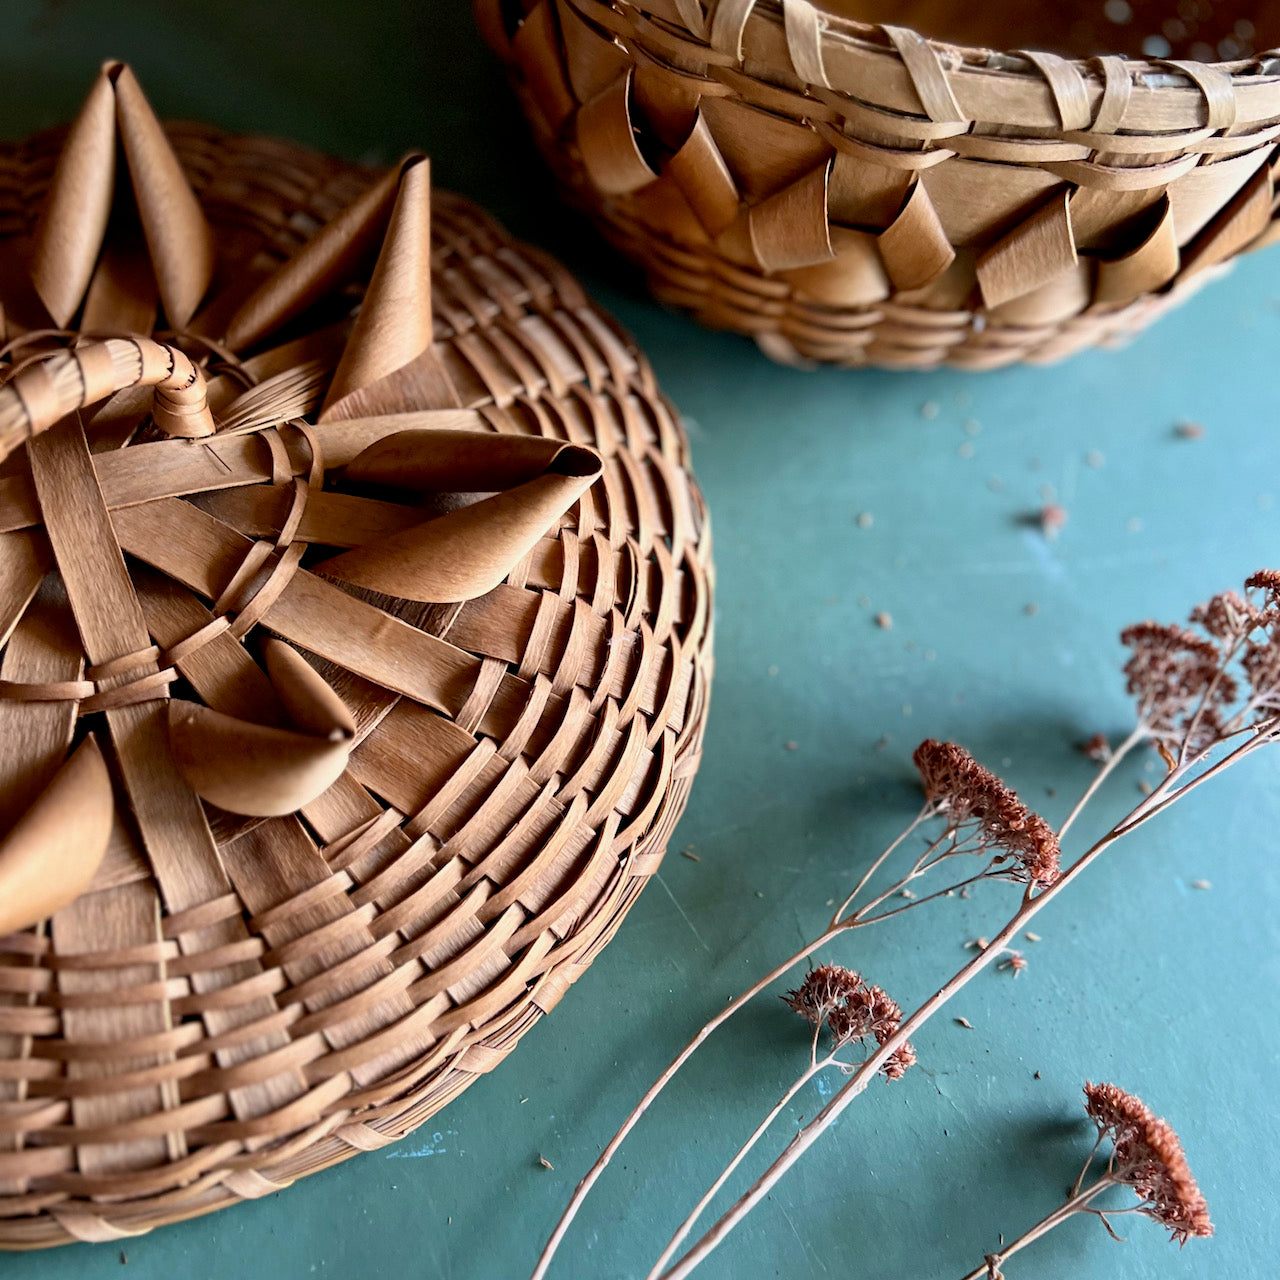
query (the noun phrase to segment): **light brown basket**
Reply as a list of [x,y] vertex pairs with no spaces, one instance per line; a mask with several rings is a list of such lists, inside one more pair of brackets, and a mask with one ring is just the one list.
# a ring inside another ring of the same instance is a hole
[[660,861],[698,764],[711,667],[710,541],[680,425],[640,353],[555,262],[516,244],[469,202],[429,190],[426,161],[414,157],[384,176],[270,140],[157,123],[127,67],[109,65],[71,130],[0,148],[0,454],[0,797],[0,1247],[27,1249],[73,1240],[110,1241],[276,1191],[303,1175],[402,1138],[504,1057],[591,963]]
[[[1105,21],[1102,3],[1055,5],[819,0],[475,0],[481,28],[508,65],[537,140],[571,200],[588,211],[615,245],[645,268],[654,294],[712,325],[751,334],[769,355],[792,362],[988,368],[1021,360],[1044,361],[1130,334],[1204,282],[1218,265],[1273,238],[1274,143],[1280,132],[1280,58],[1238,55],[1248,46],[1208,4],[1136,4],[1126,28]],[[1121,57],[1105,42],[1151,35],[1164,49],[1211,57],[1208,39],[1236,60],[1211,64],[1180,58]],[[970,41],[1009,39],[1059,52],[1004,53],[926,39],[913,28]]]

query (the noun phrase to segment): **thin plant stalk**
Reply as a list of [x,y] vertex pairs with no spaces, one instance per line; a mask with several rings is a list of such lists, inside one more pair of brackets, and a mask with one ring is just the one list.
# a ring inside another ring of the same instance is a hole
[[962,1280],[986,1280],[994,1274],[998,1275],[1000,1268],[1005,1261],[1059,1225],[1069,1217],[1078,1212],[1086,1211],[1091,1201],[1108,1188],[1117,1185],[1117,1180],[1108,1172],[1059,1207],[1022,1235],[985,1259],[983,1264],[966,1275]]
[[541,1254],[530,1280],[543,1280],[558,1248],[586,1196],[636,1124],[667,1084],[702,1043],[720,1026],[758,994],[845,930],[844,924],[828,929],[772,970],[728,1004],[702,1027],[676,1056],[636,1105],[579,1184]]
[[822,1059],[816,1057],[816,1045],[822,1026],[815,1026],[809,1064],[786,1090],[690,1212],[648,1274],[645,1280],[656,1280],[697,1221],[732,1174],[794,1097],[817,1075],[836,1061],[837,1050]]

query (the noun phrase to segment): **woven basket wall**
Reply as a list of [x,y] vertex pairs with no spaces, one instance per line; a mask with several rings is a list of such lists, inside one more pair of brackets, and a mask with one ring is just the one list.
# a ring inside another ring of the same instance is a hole
[[[1280,133],[1280,58],[1265,53],[1218,64],[1115,55],[1100,41],[1123,30],[1102,20],[1102,5],[1041,6],[1016,0],[1004,5],[781,0],[475,0],[485,37],[506,61],[536,138],[570,200],[590,213],[617,248],[644,267],[655,295],[712,325],[752,334],[767,353],[785,361],[923,368],[944,364],[980,370],[1021,360],[1044,361],[1133,333],[1239,253],[1273,238],[1274,141]],[[998,52],[928,40],[910,26],[915,15],[933,36],[950,28],[1053,47],[1054,25],[1100,57]],[[1134,5],[1155,32],[1174,5]],[[1174,20],[1192,55],[1206,51]],[[854,13],[886,17],[896,26],[853,20]],[[1076,18],[1097,19],[1081,36]]]
[[379,174],[277,142],[180,124],[161,130],[127,68],[106,67],[74,129],[0,147],[0,445],[18,442],[0,471],[0,1248],[116,1239],[277,1191],[299,1177],[402,1138],[505,1057],[600,952],[662,857],[698,764],[711,669],[710,539],[680,424],[641,354],[556,263],[514,241],[469,202],[429,190],[425,160]]

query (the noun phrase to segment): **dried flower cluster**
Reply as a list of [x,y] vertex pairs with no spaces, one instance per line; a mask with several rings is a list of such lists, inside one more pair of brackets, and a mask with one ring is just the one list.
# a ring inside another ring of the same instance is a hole
[[1086,1110],[1098,1127],[1100,1137],[1110,1138],[1115,1148],[1108,1168],[1113,1179],[1131,1187],[1143,1202],[1140,1211],[1166,1226],[1174,1239],[1183,1245],[1191,1236],[1206,1237],[1214,1234],[1207,1204],[1189,1168],[1179,1138],[1170,1125],[1158,1117],[1138,1098],[1111,1084],[1085,1084]]
[[1124,629],[1120,641],[1133,651],[1124,668],[1128,691],[1137,698],[1138,718],[1147,728],[1154,741],[1171,755],[1184,742],[1193,750],[1203,750],[1224,736],[1227,713],[1238,697],[1237,682],[1224,670],[1219,645],[1175,624],[1144,622]]
[[[902,1009],[882,988],[866,983],[859,973],[839,965],[825,964],[812,969],[801,986],[782,997],[786,1004],[816,1027],[826,1024],[836,1048],[874,1038],[881,1046],[898,1031],[902,1019]],[[899,1080],[916,1061],[915,1049],[907,1042],[896,1049],[879,1069],[888,1080]]]
[[958,745],[927,739],[916,749],[913,759],[922,781],[927,799],[957,832],[964,831],[976,852],[992,852],[999,863],[1008,863],[1001,874],[1038,887],[1047,887],[1056,881],[1060,872],[1060,850],[1058,838],[1047,822],[1023,804],[1011,789]]
[[[1231,590],[1215,596],[1192,611],[1189,621],[1198,631],[1148,621],[1125,629],[1120,640],[1133,651],[1124,669],[1129,692],[1137,698],[1138,719],[1170,762],[1180,753],[1202,753],[1238,731],[1274,718],[1280,711],[1280,572],[1265,569],[1246,579],[1244,597]],[[1242,698],[1242,682],[1234,669],[1237,665],[1248,694]]]

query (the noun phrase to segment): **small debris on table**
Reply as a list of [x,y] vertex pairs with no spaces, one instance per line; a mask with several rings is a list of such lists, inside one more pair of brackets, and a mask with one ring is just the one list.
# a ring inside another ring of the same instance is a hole
[[1191,888],[1198,890],[1210,890],[1212,886],[1211,882],[1205,879],[1196,879],[1191,882]]
[[1175,435],[1183,440],[1197,440],[1203,438],[1205,434],[1205,428],[1201,423],[1194,421],[1184,421],[1177,424],[1174,429]]
[[857,527],[864,530],[872,527],[874,523],[874,517],[872,513],[868,511],[862,511],[856,518]]
[[1034,616],[1038,614],[1039,610],[1039,604],[1033,601],[1026,604],[1023,611],[1026,616]]
[[1105,456],[1101,451],[1095,450],[1089,450],[1085,456],[1085,461],[1086,465],[1093,469],[1101,469],[1105,464]]
[[700,857],[694,853],[691,849],[682,849],[680,852],[682,856],[689,860],[696,862],[700,862]]
[[964,945],[966,949],[985,950],[989,945],[989,939],[984,936],[980,936],[966,942]]
[[892,629],[893,621],[891,614],[882,610],[875,615],[874,620],[877,627],[884,630]]
[[554,1171],[554,1166],[544,1155],[539,1155],[538,1160],[540,1165],[545,1169]]
[[1046,539],[1054,540],[1067,522],[1068,517],[1066,509],[1058,503],[1049,502],[1042,507],[1039,516],[1041,530]]
[[908,900],[914,900],[918,897],[911,889],[905,887],[899,891],[899,896]]
[[920,416],[926,420],[930,420],[936,418],[940,411],[939,403],[933,400],[928,400],[921,405],[920,412]]
[[1027,968],[1028,962],[1020,951],[1011,951],[1008,957],[997,965],[997,969],[1010,971],[1015,979]]
[[1149,782],[1144,779],[1140,779],[1137,784],[1138,789],[1144,796],[1148,796],[1152,794],[1153,788]]
[[1041,936],[1031,931],[1026,931],[1024,934],[1025,939],[1030,942],[1037,943],[1042,940]]
[[1100,763],[1104,763],[1111,759],[1112,751],[1109,741],[1104,734],[1098,733],[1078,745],[1078,750],[1088,758]]
[[954,1020],[958,1025],[966,1029],[973,1029],[972,1024],[965,1018],[961,1016],[957,1016]]
[[784,749],[793,752],[798,750],[799,745],[797,741],[793,740],[789,740],[784,743]]

